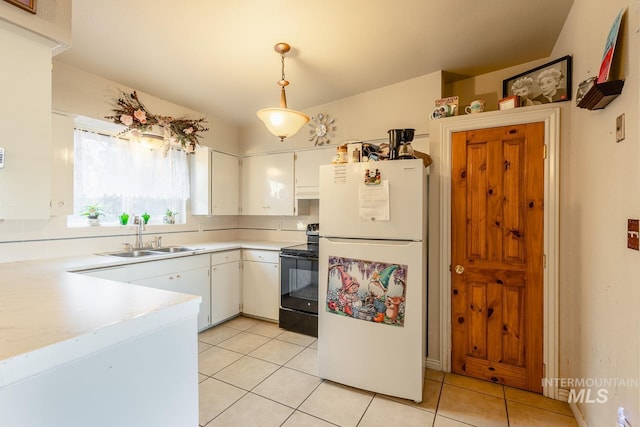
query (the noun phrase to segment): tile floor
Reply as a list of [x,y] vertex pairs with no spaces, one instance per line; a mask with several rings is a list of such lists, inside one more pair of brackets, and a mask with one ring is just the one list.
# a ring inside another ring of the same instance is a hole
[[206,427],[223,426],[227,427],[272,426],[296,427],[317,426],[378,426],[487,427],[510,426],[578,426],[566,403],[545,398],[539,395],[461,376],[428,370],[425,377],[424,398],[421,404],[348,387],[317,378],[317,342],[315,338],[282,330],[275,324],[245,317],[238,317],[199,334],[199,424]]

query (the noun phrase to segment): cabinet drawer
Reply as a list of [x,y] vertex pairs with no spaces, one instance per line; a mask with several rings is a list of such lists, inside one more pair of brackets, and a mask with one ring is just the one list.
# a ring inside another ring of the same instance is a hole
[[236,261],[240,261],[241,257],[241,250],[232,250],[230,251],[225,251],[213,253],[211,255],[211,265],[216,265]]
[[257,250],[250,249],[246,249],[242,251],[243,255],[243,260],[248,261],[252,261],[274,263],[279,263],[279,251]]
[[209,268],[209,255],[201,254],[203,255],[196,255],[145,262],[138,263],[127,266],[128,278],[131,284],[141,279],[179,272],[187,271],[200,268]]

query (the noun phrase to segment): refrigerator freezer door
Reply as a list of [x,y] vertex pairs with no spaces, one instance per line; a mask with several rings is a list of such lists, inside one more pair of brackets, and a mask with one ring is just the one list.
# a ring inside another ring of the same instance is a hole
[[[344,237],[401,240],[424,240],[426,225],[426,173],[421,160],[400,160],[390,161],[325,165],[320,166],[320,204],[319,221],[322,226],[322,235],[328,237]],[[377,168],[379,172],[381,184],[365,185],[365,176],[367,169],[374,175]],[[388,199],[385,194],[385,185],[388,185]],[[384,219],[387,211],[389,219]]]
[[426,276],[424,242],[377,241],[321,238],[319,262],[319,307],[318,352],[320,377],[350,386],[420,402],[422,398],[426,335]]

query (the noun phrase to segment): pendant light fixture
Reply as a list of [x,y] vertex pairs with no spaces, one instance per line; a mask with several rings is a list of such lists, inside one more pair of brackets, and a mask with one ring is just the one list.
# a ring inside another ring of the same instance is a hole
[[282,141],[287,137],[294,135],[309,121],[309,117],[303,113],[293,110],[287,108],[285,88],[289,83],[285,78],[284,63],[285,53],[289,52],[291,48],[289,44],[281,42],[274,45],[274,50],[281,55],[281,79],[277,84],[281,87],[280,108],[268,108],[262,109],[257,112],[257,116],[263,121],[268,130]]

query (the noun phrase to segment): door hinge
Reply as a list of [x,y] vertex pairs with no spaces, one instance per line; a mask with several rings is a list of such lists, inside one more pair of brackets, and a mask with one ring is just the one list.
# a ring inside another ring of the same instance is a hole
[[542,376],[543,379],[546,378],[546,364],[543,363]]
[[546,269],[547,265],[546,254],[543,254],[543,269]]
[[547,157],[547,148],[548,148],[547,144],[544,144],[543,157],[543,159],[546,159]]

